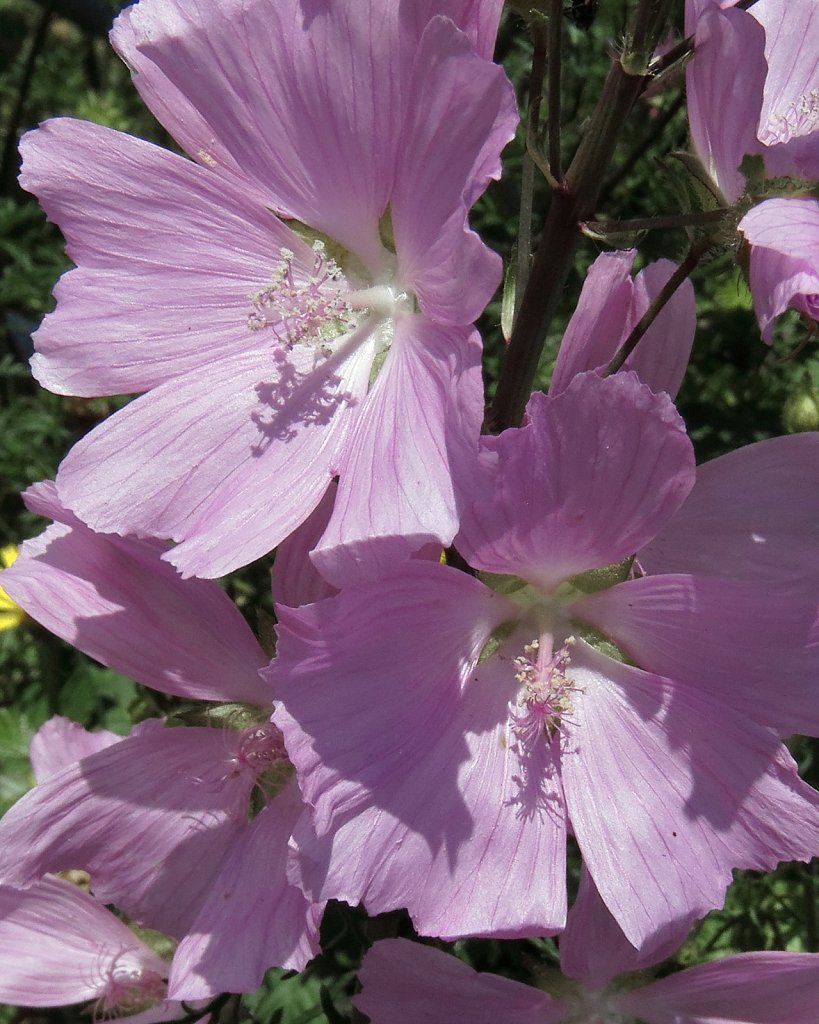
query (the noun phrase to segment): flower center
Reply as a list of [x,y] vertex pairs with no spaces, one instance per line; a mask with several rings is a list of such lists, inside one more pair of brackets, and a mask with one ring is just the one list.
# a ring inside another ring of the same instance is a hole
[[[270,328],[283,349],[289,353],[296,346],[306,346],[325,359],[334,353],[334,341],[356,332],[358,341],[375,336],[377,354],[386,350],[393,340],[393,319],[399,311],[414,311],[414,299],[388,280],[371,282],[364,288],[351,287],[342,267],[328,252],[325,241],[316,237],[311,244],[313,262],[306,266],[290,249],[282,248],[270,280],[263,288],[249,296],[251,308],[247,318],[248,329],[254,332]],[[394,266],[395,258],[385,251],[385,262]]]
[[257,778],[278,762],[288,759],[281,734],[270,722],[265,724],[244,730],[238,752],[229,759],[229,775],[233,777],[247,773]]
[[166,996],[166,983],[158,972],[141,964],[133,951],[127,951],[119,955],[110,968],[104,992],[94,1007],[94,1019],[98,1020],[140,1012],[162,1001]]
[[327,342],[354,329],[358,322],[355,312],[345,299],[341,286],[344,282],[342,271],[334,259],[326,254],[325,242],[317,238],[311,246],[314,255],[312,268],[296,265],[293,250],[282,248],[269,283],[261,290],[249,296],[252,306],[247,322],[248,328],[254,332],[269,326],[287,351],[297,344],[304,344],[321,349],[327,346]]
[[819,89],[812,89],[795,100],[782,111],[775,111],[770,114],[764,125],[759,126],[758,139],[766,146],[787,143],[793,139],[808,136],[819,129]]
[[516,669],[515,678],[522,686],[513,715],[512,731],[526,747],[544,737],[548,740],[560,729],[563,721],[568,719],[573,709],[572,699],[577,687],[566,674],[570,661],[570,647],[576,642],[574,636],[568,636],[556,653],[552,653],[551,638],[537,639],[524,646],[523,653],[514,659],[513,664]]

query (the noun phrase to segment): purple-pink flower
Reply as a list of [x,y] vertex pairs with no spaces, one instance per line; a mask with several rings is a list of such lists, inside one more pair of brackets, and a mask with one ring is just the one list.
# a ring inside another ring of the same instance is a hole
[[223,0],[206,4],[144,0],[119,17],[112,36],[148,105],[197,163],[109,129],[66,119],[50,121],[23,140],[22,186],[35,193],[65,236],[76,266],[56,286],[57,307],[37,333],[33,372],[45,386],[60,393],[87,395],[146,392],[74,446],[60,469],[56,483],[63,504],[98,531],[172,538],[180,543],[164,556],[186,575],[216,576],[267,553],[303,522],[338,476],[335,509],[314,557],[329,581],[377,573],[382,559],[453,539],[460,518],[456,476],[475,448],[482,415],[479,339],[471,326],[499,282],[500,261],[467,226],[468,210],[500,168],[499,155],[517,121],[512,90],[501,69],[488,60],[500,11],[500,0],[450,0],[438,4],[360,0],[305,5],[297,0]]
[[60,878],[47,876],[25,891],[0,886],[0,1000],[20,1005],[45,1007],[88,1002],[96,1020],[127,1016],[133,1024],[152,1024],[186,1017],[191,1009],[166,999],[169,964],[150,949],[111,912],[78,887]]
[[639,956],[618,929],[583,872],[579,897],[572,909],[566,930],[560,937],[560,969],[542,968],[537,989],[491,973],[478,973],[460,960],[439,950],[402,939],[389,939],[376,943],[366,954],[359,976],[363,989],[353,1002],[375,1024],[389,1024],[400,1019],[403,1024],[503,1024],[617,1024],[637,1020],[646,1024],[814,1024],[819,1003],[819,955],[813,953],[751,952],[715,960],[651,981],[635,972],[658,963],[675,949],[682,935],[651,956]]
[[5,885],[30,886],[48,872],[77,868],[90,871],[95,897],[116,905],[136,921],[181,940],[168,981],[172,998],[198,999],[223,991],[253,991],[272,964],[300,970],[317,951],[322,905],[309,901],[286,877],[287,846],[303,805],[280,734],[269,721],[273,697],[257,671],[268,660],[228,595],[213,581],[181,578],[161,557],[165,546],[156,541],[96,534],[61,507],[51,484],[39,484],[25,494],[30,508],[57,520],[41,536],[25,543],[4,583],[33,618],[104,663],[168,694],[216,703],[186,709],[187,726],[170,728],[157,719],[140,722],[125,739],[109,733],[90,733],[64,719],[50,719],[35,735],[30,752],[38,784],[7,812],[0,823],[0,878]]
[[[742,519],[727,500],[717,513],[708,501],[709,482],[722,476],[716,466],[695,488],[692,449],[668,396],[653,393],[630,372],[606,379],[584,372],[557,396],[533,395],[524,427],[484,441],[483,474],[455,545],[480,578],[439,565],[410,565],[381,583],[343,589],[339,595],[298,609],[280,608],[278,657],[266,674],[282,701],[273,718],[281,728],[310,812],[295,828],[293,873],[313,899],[339,897],[377,912],[406,905],[422,934],[519,936],[557,932],[566,924],[565,841],[571,830],[607,907],[633,945],[648,950],[722,901],[733,867],[770,868],[783,858],[810,858],[819,848],[819,796],[802,782],[776,732],[816,731],[816,586],[808,562],[787,576],[787,556],[799,561],[800,528],[789,541],[767,525],[768,502]],[[721,517],[704,549],[718,553],[704,569],[694,557],[684,565],[689,503]],[[802,444],[773,446],[793,485],[803,458],[816,456],[816,436]],[[765,477],[766,447],[742,453],[743,466],[759,465],[759,476],[733,498],[740,503]],[[725,570],[718,551],[746,550],[751,572]],[[817,502],[809,499],[796,516],[804,533]],[[663,552],[680,552],[680,567],[663,568]],[[766,556],[778,563],[766,581]],[[788,682],[772,690],[771,675]]]
[[691,137],[696,151],[710,177],[728,203],[735,203],[745,190],[745,179],[739,168],[746,154],[762,154],[768,176],[794,176],[811,180],[819,175],[819,65],[814,42],[819,25],[819,13],[813,0],[759,0],[747,11],[735,5],[735,0],[686,0],[686,33],[694,37],[695,53],[685,72]]

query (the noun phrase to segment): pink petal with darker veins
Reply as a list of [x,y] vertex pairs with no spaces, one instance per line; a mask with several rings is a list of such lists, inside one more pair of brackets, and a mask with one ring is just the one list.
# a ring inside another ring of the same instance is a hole
[[491,59],[494,51],[498,25],[503,6],[503,0],[414,0],[406,1],[401,4],[402,31],[410,33],[413,38],[420,39],[425,25],[437,15],[442,15],[452,20],[469,38],[475,51],[484,58]]
[[404,939],[388,939],[374,944],[366,954],[358,977],[364,990],[354,997],[354,1005],[369,1017],[372,1024],[392,1024],[399,1020],[404,1024],[502,1024],[555,1024],[564,1019],[565,1005],[543,992],[497,975],[478,973],[454,956]]
[[235,163],[276,209],[319,230],[358,255],[373,273],[379,269],[381,247],[377,234],[378,221],[388,202],[400,132],[403,85],[413,46],[399,38],[398,7],[368,0],[347,0],[310,9],[295,0],[270,5],[262,0],[229,0],[204,7],[188,0],[173,5],[143,0],[129,14],[135,45],[194,109]]
[[569,911],[566,928],[559,937],[560,967],[562,973],[581,982],[587,990],[599,990],[619,975],[650,967],[668,957],[680,946],[688,931],[687,927],[679,928],[672,924],[659,947],[652,945],[649,954],[642,953],[629,942],[601,898],[585,865],[581,869],[579,891]]
[[492,497],[480,499],[465,511],[456,546],[471,565],[488,571],[518,575],[548,591],[579,572],[619,562],[649,540],[679,507],[694,481],[693,451],[678,415],[667,395],[655,395],[631,373],[603,379],[592,373],[577,375],[567,390],[554,397],[534,394],[527,408],[528,423],[521,429],[510,429],[492,442],[499,459]]
[[270,697],[257,672],[268,660],[237,608],[220,586],[205,580],[184,580],[161,557],[167,548],[155,542],[94,533],[61,508],[51,484],[38,486],[33,502],[39,512],[70,523],[57,522],[40,536],[23,544],[18,559],[4,577],[4,587],[33,619],[96,660],[144,684],[170,694],[198,699],[244,702],[264,706]]
[[390,202],[400,280],[417,295],[422,312],[441,324],[462,325],[476,321],[501,280],[501,260],[468,228],[467,212],[492,179],[501,177],[500,151],[513,138],[518,121],[513,90],[502,69],[469,52],[468,40],[446,18],[436,17],[425,30],[416,55],[408,99],[408,114],[396,168],[396,178]]
[[79,724],[61,716],[53,716],[38,729],[32,738],[29,751],[29,755],[37,784],[41,784],[67,767],[88,756],[121,741],[123,737],[106,730],[88,731]]
[[695,484],[685,503],[654,539],[638,552],[639,565],[648,573],[688,573],[758,581],[765,586],[786,584],[789,588],[816,595],[819,588],[819,481],[815,468],[819,459],[819,433],[807,433],[765,440],[728,453],[698,467]]
[[816,40],[819,35],[819,8],[813,0],[759,0],[748,11],[765,29],[765,55],[768,67],[758,131],[767,172],[771,177],[795,175],[810,180],[819,177],[819,65],[816,58]]
[[[441,566],[409,563],[399,579],[344,590],[335,598],[299,610],[280,609],[278,656],[266,675],[281,703],[275,713],[312,814],[295,831],[297,857],[293,875],[315,899],[336,898],[365,903],[371,913],[406,906],[422,933],[448,936],[463,934],[523,935],[559,930],[565,919],[564,816],[559,780],[546,774],[548,751],[543,750],[544,765],[522,764],[508,737],[509,702],[517,686],[510,672],[497,679],[493,665],[471,673],[479,652],[493,627],[513,609],[469,576]],[[536,800],[523,804],[520,779],[530,767],[543,781]]]
[[176,950],[169,980],[169,991],[173,998],[188,1001],[227,992],[248,992],[257,990],[267,969],[272,966],[301,971],[319,951],[318,932],[324,904],[311,904],[297,888],[288,882],[286,872],[288,842],[297,819],[304,807],[296,783],[292,779],[252,821],[227,857],[195,922]]
[[483,391],[480,367],[480,344],[476,332],[466,328],[444,328],[421,316],[401,317],[396,320],[394,340],[385,362],[362,407],[340,467],[340,482],[328,527],[311,558],[321,574],[335,586],[376,578],[427,545],[449,546],[457,530],[460,513],[458,487],[459,478],[474,460],[483,412]]
[[685,928],[722,902],[733,868],[769,870],[786,859],[809,860],[819,848],[819,795],[799,779],[794,761],[774,733],[707,694],[615,662],[580,644],[572,656],[572,677],[582,696],[577,698],[562,753],[562,775],[571,825],[594,883],[627,939],[647,954],[667,940],[669,928]]
[[107,1017],[116,1012],[118,1002],[127,999],[156,1001],[164,997],[167,965],[141,942],[115,915],[78,887],[56,877],[45,877],[25,891],[0,885],[0,1000],[24,1006],[58,1006],[92,1000],[101,1000]]
[[198,913],[226,853],[240,837],[246,825],[247,803],[256,776],[238,766],[243,734],[205,728],[164,729],[156,722],[152,728],[139,727],[140,732],[65,768],[29,792],[8,811],[0,823],[0,880],[26,887],[47,872],[80,868],[90,872],[98,900],[114,903],[138,921],[177,937],[186,933]]
[[695,27],[695,54],[686,67],[686,86],[691,137],[696,151],[706,171],[729,204],[735,203],[745,190],[745,180],[739,169],[744,156],[756,149],[756,130],[762,103],[766,67],[763,54],[765,39],[761,26],[744,10],[729,8],[721,10],[716,3],[705,5]]
[[61,466],[56,480],[60,499],[93,528],[103,532],[142,533],[172,537],[182,543],[164,556],[185,575],[220,576],[267,553],[305,519],[326,491],[367,383],[373,352],[366,346],[344,359],[327,359],[315,369],[311,354],[297,360],[251,354],[224,360],[159,387],[119,411],[75,445]]
[[205,379],[211,364],[229,356],[257,352],[262,362],[271,345],[267,335],[249,330],[250,296],[268,282],[281,247],[294,251],[302,265],[313,262],[311,250],[278,220],[236,187],[183,159],[158,147],[107,128],[67,118],[51,120],[23,138],[21,186],[36,194],[48,215],[66,236],[68,253],[78,266],[56,284],[57,309],[46,317],[35,338],[34,374],[45,387],[58,393],[91,396],[144,391],[191,371],[201,370]]
[[[661,260],[651,264],[638,273],[633,283],[629,274],[636,250],[627,251],[601,254],[589,269],[578,303],[564,334],[558,354],[549,391],[552,396],[565,389],[577,373],[594,369],[602,375],[622,344],[677,268],[670,260]],[[679,389],[688,363],[696,325],[696,313],[693,286],[687,279],[666,304],[624,364],[623,371],[632,371],[655,392],[665,391],[673,398]]]
[[815,594],[796,593],[750,581],[687,575],[660,575],[631,580],[584,598],[572,606],[572,614],[586,620],[616,642],[630,660],[643,669],[702,690],[734,707],[761,725],[774,728],[784,737],[796,733],[815,735],[819,732],[816,679],[819,674],[819,615]]
[[774,319],[791,307],[819,321],[819,202],[813,199],[780,198],[768,200],[751,209],[737,225],[750,245],[750,283],[756,315],[765,341],[772,343]]
[[333,481],[310,516],[277,547],[271,577],[273,598],[276,603],[292,607],[298,607],[333,595],[338,592],[318,571],[309,557],[309,552],[315,547],[326,530],[336,497],[337,483]]
[[613,1008],[627,1015],[633,1015],[649,1024],[815,1024],[819,993],[819,954],[772,951],[745,953],[698,965],[634,990],[615,995],[612,1000]]

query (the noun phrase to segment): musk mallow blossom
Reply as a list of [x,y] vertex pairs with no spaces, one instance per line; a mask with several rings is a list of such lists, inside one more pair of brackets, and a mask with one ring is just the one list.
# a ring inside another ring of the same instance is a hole
[[183,579],[161,557],[166,546],[154,540],[96,534],[61,507],[52,483],[42,483],[26,491],[27,507],[56,521],[38,537],[26,543],[2,582],[33,618],[91,656],[149,686],[190,701],[208,701],[195,714],[189,705],[185,727],[168,728],[158,719],[139,723],[125,739],[109,733],[90,733],[63,719],[51,719],[33,737],[31,753],[37,784],[0,822],[0,880],[14,885],[29,886],[47,872],[79,868],[90,872],[95,896],[116,905],[135,920],[181,940],[169,979],[177,998],[198,999],[220,991],[253,991],[270,965],[301,969],[316,952],[322,907],[311,903],[286,878],[287,845],[302,804],[279,732],[269,721],[272,694],[257,672],[268,660],[237,608],[218,585],[209,580]]
[[362,989],[353,1002],[375,1024],[389,1024],[398,1019],[407,1024],[503,1024],[653,1024],[814,1024],[819,1003],[819,955],[813,953],[753,952],[730,956],[698,965],[653,981],[632,972],[653,966],[674,950],[673,944],[648,957],[640,957],[619,930],[584,872],[579,896],[569,915],[567,928],[560,938],[560,970],[545,967],[538,973],[538,989],[491,973],[478,973],[462,961],[442,951],[403,939],[389,939],[376,943],[367,953],[359,973]]
[[[816,593],[788,592],[768,622],[773,589],[750,581],[678,575],[640,578],[631,561],[671,521],[695,481],[692,449],[668,395],[654,394],[630,372],[606,379],[584,372],[557,396],[532,396],[525,426],[484,442],[486,478],[464,518],[456,547],[481,578],[437,564],[408,564],[401,573],[298,609],[280,607],[277,657],[266,674],[281,701],[275,713],[310,811],[295,830],[292,872],[314,899],[337,897],[377,912],[406,905],[421,934],[518,936],[556,932],[566,924],[565,842],[571,830],[606,905],[632,944],[650,951],[667,933],[720,904],[733,867],[769,868],[783,858],[810,858],[819,848],[819,795],[803,783],[774,729],[815,728]],[[713,668],[697,648],[704,631],[704,652],[719,651]]]
[[745,190],[745,179],[739,168],[746,154],[762,154],[769,177],[790,176],[811,180],[819,175],[819,63],[816,59],[815,37],[819,26],[819,12],[814,0],[759,0],[747,11],[735,5],[736,0],[686,0],[686,33],[694,37],[695,52],[685,71],[691,137],[696,151],[710,177],[728,203],[736,202]]
[[502,70],[487,59],[501,7],[500,1],[330,0],[307,4],[297,0],[143,0],[120,16],[111,36],[147,103],[197,163],[110,129],[69,119],[51,120],[24,139],[21,181],[63,231],[75,268],[56,287],[57,307],[37,332],[33,371],[43,385],[60,393],[87,395],[146,392],[77,444],[60,467],[57,484],[63,503],[97,531],[169,537],[180,543],[165,556],[185,575],[216,576],[269,552],[308,516],[336,475],[340,479],[335,510],[316,556],[329,579],[371,570],[359,561],[379,562],[378,539],[401,537],[407,554],[429,542],[450,543],[458,525],[458,503],[453,475],[476,445],[482,413],[479,338],[471,326],[499,282],[500,261],[467,226],[468,210],[500,168],[499,155],[517,123],[513,92]]
[[192,1009],[166,999],[169,965],[108,909],[80,888],[58,877],[47,876],[24,891],[0,885],[0,1001],[26,1006],[46,1007],[87,1003],[95,1020],[126,1017],[134,1024],[150,1024],[187,1017]]

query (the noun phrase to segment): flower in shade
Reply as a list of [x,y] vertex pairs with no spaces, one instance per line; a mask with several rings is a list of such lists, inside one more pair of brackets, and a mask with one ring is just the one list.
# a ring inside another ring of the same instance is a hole
[[154,540],[96,534],[61,507],[52,484],[37,484],[24,495],[29,508],[56,520],[42,535],[24,544],[16,564],[4,573],[5,586],[34,619],[98,660],[154,688],[190,701],[207,701],[184,727],[168,728],[158,719],[138,723],[127,738],[88,732],[63,718],[51,719],[34,736],[31,753],[37,784],[0,821],[0,882],[29,886],[48,872],[78,868],[90,871],[95,897],[118,906],[134,920],[181,940],[169,979],[172,998],[197,999],[222,991],[253,991],[270,965],[301,969],[316,952],[322,906],[310,903],[286,877],[287,844],[303,807],[280,734],[269,721],[272,697],[257,671],[268,660],[236,607],[217,583],[198,579],[183,580],[161,557],[165,546]]
[[[17,628],[25,619],[26,615],[22,608],[0,586],[0,631]],[[17,558],[19,549],[16,545],[5,545],[0,550],[0,563],[4,569],[11,566]]]
[[652,966],[674,951],[674,942],[648,957],[640,957],[622,935],[584,873],[578,900],[570,913],[566,931],[560,937],[560,971],[551,969],[541,972],[538,989],[493,974],[478,973],[458,959],[439,950],[400,938],[377,942],[366,955],[359,975],[363,990],[353,1001],[373,1024],[391,1024],[396,1020],[411,1024],[521,1024],[707,1024],[814,1024],[819,1003],[819,955],[812,953],[750,952],[704,963],[654,981],[630,973]]
[[738,226],[749,245],[749,280],[756,314],[764,340],[770,343],[773,339],[774,319],[790,307],[815,320],[819,320],[819,201],[811,198],[773,198],[765,201],[754,207],[743,217]]
[[187,1017],[193,1008],[166,999],[169,964],[141,941],[122,921],[87,893],[65,880],[49,875],[24,891],[0,885],[0,1001],[39,1008],[89,1002],[95,1020],[127,1017],[134,1024],[150,1024]]
[[383,560],[412,553],[431,541],[448,545],[457,530],[459,505],[454,477],[477,443],[482,411],[479,340],[472,326],[499,282],[500,260],[468,229],[467,212],[500,167],[499,155],[517,123],[513,92],[502,70],[489,61],[501,0],[346,0],[306,4],[298,0],[221,0],[208,4],[143,0],[120,15],[111,36],[149,106],[195,162],[107,128],[67,119],[51,120],[23,140],[22,186],[37,195],[50,218],[61,227],[76,267],[57,283],[57,307],[37,332],[33,371],[44,386],[69,395],[145,392],[78,443],[61,466],[56,483],[63,503],[97,531],[171,538],[180,543],[164,555],[186,575],[217,576],[268,552],[306,519],[338,476],[335,509],[314,557],[329,580],[377,573]]
[[[706,550],[748,549],[747,560],[758,577],[720,572],[719,554],[700,576],[696,562],[650,575],[665,551],[685,550],[686,508],[695,520],[699,502],[716,515],[707,495],[717,469],[695,484],[692,448],[667,394],[654,394],[630,372],[606,379],[584,372],[556,396],[533,395],[524,427],[484,441],[482,472],[455,546],[480,578],[440,565],[410,565],[387,579],[296,609],[280,608],[278,656],[266,673],[282,702],[275,713],[310,810],[295,830],[293,873],[313,899],[337,897],[377,912],[406,905],[422,934],[519,936],[559,931],[566,923],[565,841],[571,830],[602,898],[631,943],[647,950],[720,903],[734,867],[770,868],[783,858],[809,859],[819,848],[819,796],[799,779],[794,762],[775,733],[819,729],[814,687],[817,660],[815,545],[793,579],[785,574],[788,558],[802,559],[803,536],[815,535],[816,486],[795,505],[791,542],[766,526],[771,496],[752,511],[727,496]],[[745,495],[778,463],[792,489],[819,438],[802,434],[798,444],[744,451]],[[760,544],[749,541],[747,524],[756,522]],[[767,555],[776,566],[766,580]]]

